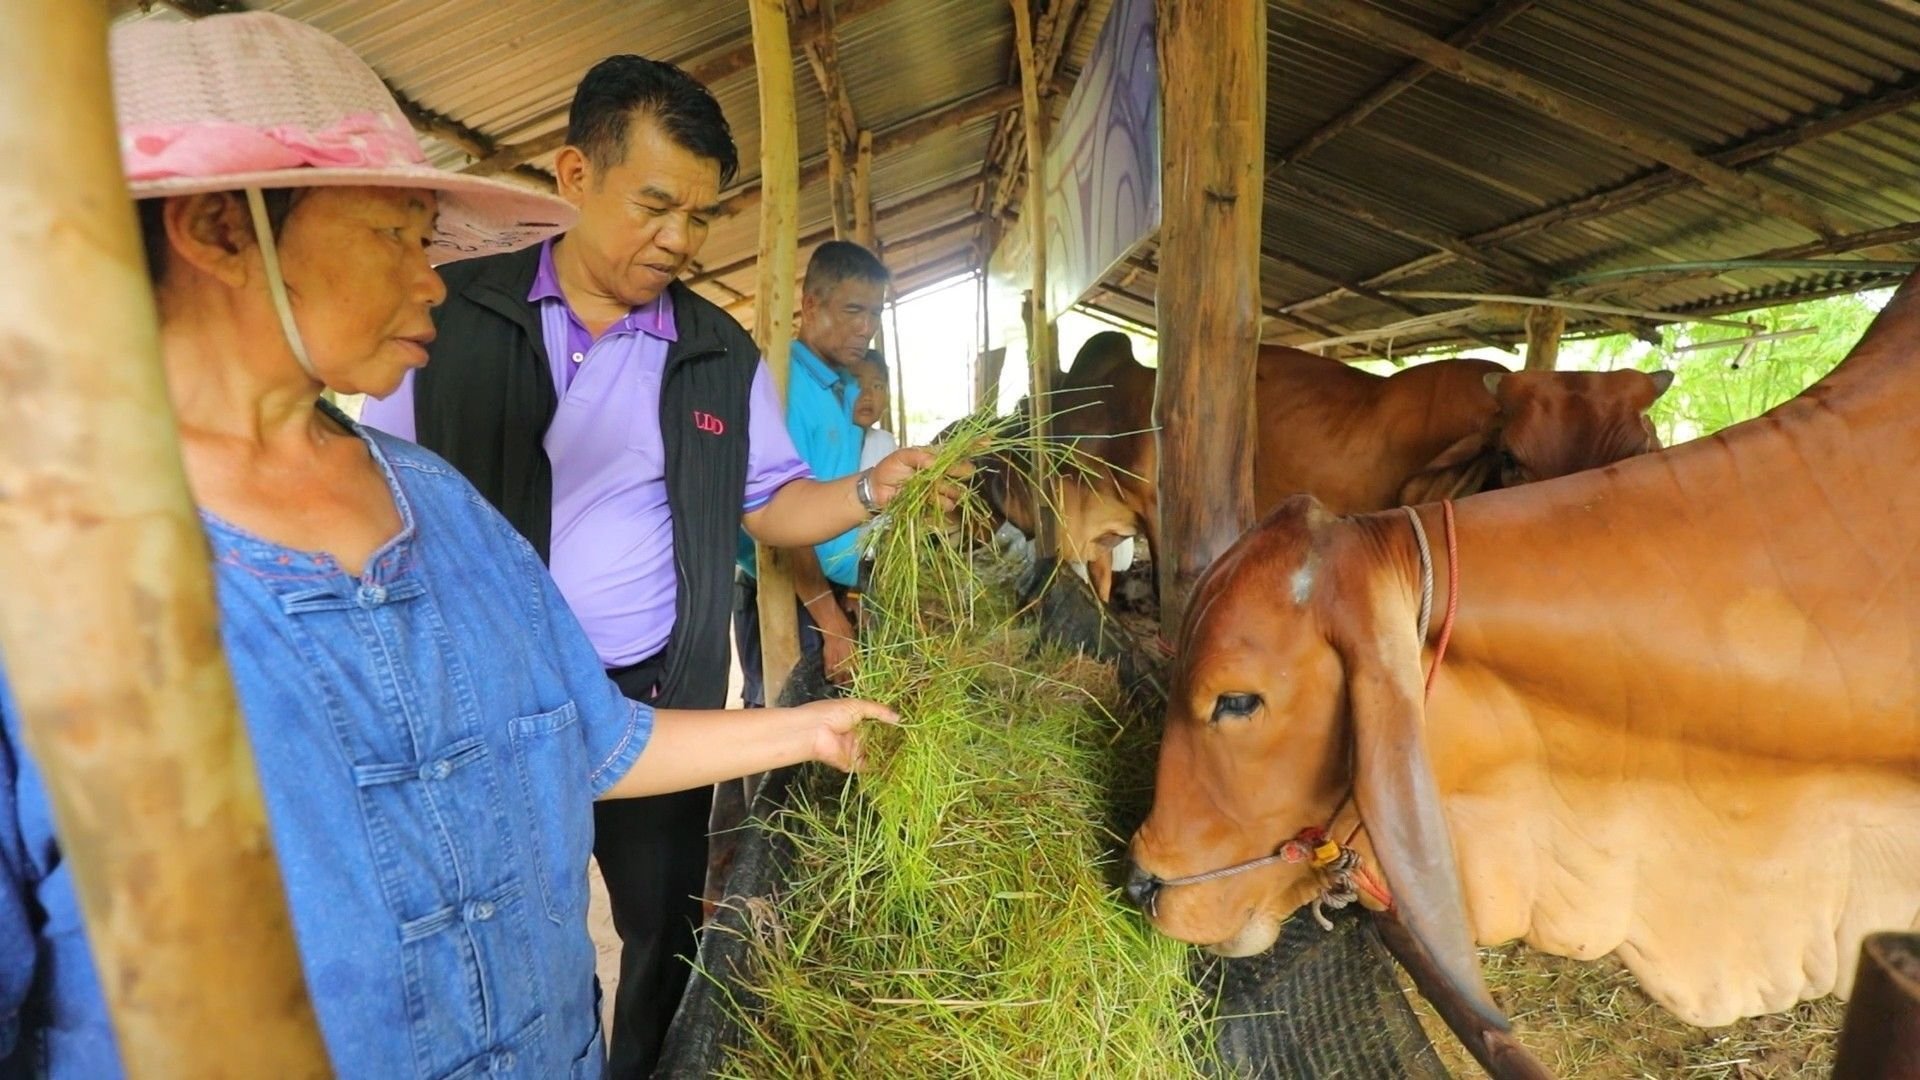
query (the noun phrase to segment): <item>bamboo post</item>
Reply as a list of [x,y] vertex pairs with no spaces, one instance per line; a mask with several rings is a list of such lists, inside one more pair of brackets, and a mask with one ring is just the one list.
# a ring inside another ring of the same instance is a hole
[[[795,283],[799,170],[791,43],[785,0],[749,0],[759,93],[761,128],[762,200],[756,298],[756,335],[783,407],[787,391],[790,344],[794,333]],[[762,654],[762,680],[767,705],[774,704],[799,658],[798,617],[790,571],[776,549],[761,544],[757,548],[758,600]]]
[[[328,1075],[328,1059],[310,1008],[250,750],[221,647],[205,541],[188,492],[161,366],[153,305],[121,166],[107,68],[105,7],[101,3],[31,0],[9,6],[0,52],[0,265],[10,268],[0,295],[0,568],[9,595],[0,608],[0,644],[28,748],[45,782],[125,1069],[133,1077],[316,1077]],[[66,317],[84,297],[89,317]]]
[[898,320],[898,306],[897,297],[886,305],[887,321],[890,328],[896,354],[889,366],[891,371],[894,387],[891,395],[895,406],[895,433],[902,444],[908,441],[908,420],[906,408],[906,395],[904,389],[904,356],[898,355],[902,345]]
[[987,352],[990,347],[989,287],[986,254],[981,252],[977,272],[976,307],[978,344],[974,359],[972,395],[972,409],[977,411],[990,401],[990,393],[997,400],[997,377],[993,383],[993,390],[989,389],[987,374]]
[[1567,312],[1565,308],[1550,306],[1529,307],[1525,323],[1527,347],[1523,369],[1531,371],[1550,371],[1555,370],[1561,339],[1567,325]]
[[1156,309],[1159,334],[1159,372],[1154,414],[1159,433],[1160,544],[1152,555],[1161,569],[1162,631],[1177,633],[1189,594],[1200,573],[1254,521],[1251,487],[1255,434],[1252,389],[1260,327],[1259,256],[1265,109],[1266,3],[1244,1],[1202,4],[1156,0],[1156,28],[1163,107],[1162,205]]
[[[876,218],[871,192],[871,170],[873,150],[872,131],[861,130],[855,141],[856,152],[850,176],[850,196],[853,221],[853,240],[866,248],[884,261],[884,255],[877,235]],[[896,324],[890,337],[885,327],[876,332],[875,346],[887,360],[891,401],[904,403],[904,394],[899,392],[903,373],[899,371],[900,361],[896,354],[898,346],[898,329]],[[882,429],[904,438],[904,413],[891,408],[878,420]]]
[[852,196],[854,221],[853,232],[856,241],[878,255],[881,251],[875,228],[875,215],[871,192],[871,170],[873,154],[873,136],[870,130],[861,130],[857,136],[855,160],[852,172]]
[[1880,1080],[1884,1078],[1920,1076],[1920,933],[1894,931],[1869,934],[1861,944],[1853,991],[1840,1032],[1832,1076],[1833,1080]]
[[1031,434],[1034,446],[1032,488],[1036,500],[1034,550],[1042,558],[1058,556],[1057,498],[1054,493],[1054,470],[1047,452],[1053,378],[1056,367],[1052,325],[1046,317],[1044,149],[1044,118],[1041,111],[1031,0],[1009,0],[1014,12],[1022,91],[1022,115],[1026,148],[1026,198],[1021,220],[1029,228],[1031,284],[1027,299],[1031,414]]

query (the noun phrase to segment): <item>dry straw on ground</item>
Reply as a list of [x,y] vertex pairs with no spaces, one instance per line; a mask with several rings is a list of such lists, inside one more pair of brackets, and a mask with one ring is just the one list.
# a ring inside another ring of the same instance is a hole
[[[1495,997],[1507,1010],[1521,1039],[1551,1071],[1567,1080],[1779,1080],[1829,1077],[1844,1005],[1832,997],[1804,1003],[1785,1013],[1747,1019],[1722,1028],[1704,1029],[1686,1026],[1650,1000],[1620,963],[1612,958],[1586,962],[1551,956],[1514,944],[1481,950],[1482,968]],[[1461,1078],[1483,1075],[1422,998],[1409,988],[1415,1007],[1449,1070]]]

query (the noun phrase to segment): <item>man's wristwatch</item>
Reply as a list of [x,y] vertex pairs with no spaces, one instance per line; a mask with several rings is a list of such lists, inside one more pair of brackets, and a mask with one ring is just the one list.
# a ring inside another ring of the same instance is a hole
[[877,514],[880,508],[874,499],[872,489],[872,468],[859,472],[854,488],[857,499],[869,515]]

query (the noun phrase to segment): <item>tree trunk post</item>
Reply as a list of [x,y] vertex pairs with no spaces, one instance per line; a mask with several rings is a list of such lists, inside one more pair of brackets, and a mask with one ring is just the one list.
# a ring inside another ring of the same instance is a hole
[[1160,567],[1163,631],[1177,632],[1192,588],[1205,567],[1253,523],[1252,462],[1256,448],[1252,389],[1260,327],[1259,256],[1265,109],[1266,4],[1257,0],[1232,0],[1203,4],[1156,0],[1156,27],[1163,108],[1162,199],[1157,300],[1160,363],[1154,414],[1158,430],[1161,544],[1152,556]]
[[[0,45],[0,262],[12,270],[0,298],[0,568],[10,594],[0,608],[0,643],[28,749],[44,780],[125,1069],[133,1077],[322,1077],[331,1068],[307,995],[253,759],[222,648],[207,548],[187,486],[159,353],[154,307],[122,170],[107,68],[105,4],[31,0],[10,7]],[[84,297],[89,317],[66,317]]]
[[1525,323],[1527,346],[1523,370],[1534,371],[1553,371],[1556,366],[1560,343],[1567,321],[1567,311],[1563,308],[1543,306],[1529,307]]
[[1031,385],[1032,489],[1036,500],[1034,551],[1041,558],[1057,557],[1059,528],[1056,509],[1055,474],[1048,447],[1052,390],[1056,368],[1053,327],[1046,314],[1046,246],[1044,168],[1045,117],[1042,112],[1031,0],[1009,0],[1015,16],[1017,49],[1022,82],[1022,108],[1027,168],[1025,203],[1021,217],[1029,231],[1031,283],[1027,298],[1028,353]]
[[[794,332],[799,169],[792,55],[785,0],[749,0],[758,84],[761,123],[762,195],[756,300],[756,337],[784,408],[787,390],[790,346]],[[777,550],[762,544],[757,547],[758,597],[762,659],[762,683],[767,705],[773,705],[799,659],[798,618],[791,573]]]

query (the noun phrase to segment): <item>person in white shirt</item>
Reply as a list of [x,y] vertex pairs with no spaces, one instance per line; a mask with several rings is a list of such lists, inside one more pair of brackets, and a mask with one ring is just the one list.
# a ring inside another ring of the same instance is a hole
[[889,375],[884,356],[878,350],[868,350],[864,359],[856,367],[854,373],[859,381],[860,391],[853,408],[854,424],[866,428],[859,467],[865,469],[896,449],[898,444],[893,434],[877,425],[888,413],[890,405]]

